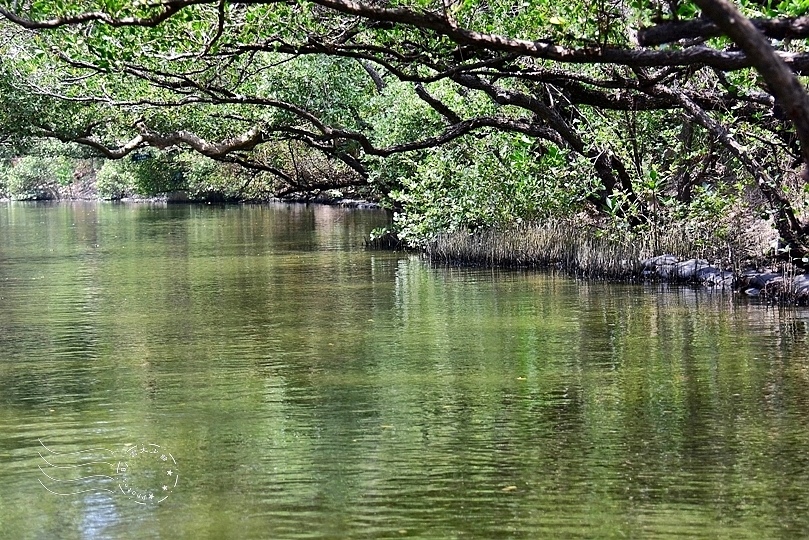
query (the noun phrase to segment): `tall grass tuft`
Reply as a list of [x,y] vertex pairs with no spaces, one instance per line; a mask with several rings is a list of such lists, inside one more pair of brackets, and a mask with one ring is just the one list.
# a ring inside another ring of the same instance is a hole
[[671,225],[652,234],[648,231],[637,232],[626,228],[604,226],[597,223],[584,223],[571,220],[556,220],[539,223],[523,224],[501,229],[458,230],[437,235],[426,245],[426,252],[431,259],[446,262],[500,266],[539,267],[555,267],[576,275],[589,278],[625,280],[641,276],[641,261],[663,253],[676,255],[681,259],[693,258],[704,259],[724,268],[735,268],[741,266],[741,258],[754,252],[762,253],[760,246],[741,245],[750,239],[741,234],[728,234],[727,230],[720,234],[709,226],[700,227]]

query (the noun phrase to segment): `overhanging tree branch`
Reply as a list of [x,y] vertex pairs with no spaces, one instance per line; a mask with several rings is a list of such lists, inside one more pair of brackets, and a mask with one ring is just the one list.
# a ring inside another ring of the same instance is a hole
[[800,142],[804,162],[809,166],[809,97],[806,90],[786,64],[775,51],[769,42],[756,28],[752,23],[741,14],[735,6],[726,0],[694,0],[697,5],[732,39],[744,50],[751,63],[767,82],[769,89],[794,125]]
[[[661,45],[683,40],[704,39],[721,36],[723,32],[715,22],[709,19],[699,18],[685,21],[671,21],[640,29],[638,33],[639,45],[647,47]],[[803,16],[802,17],[773,19],[750,19],[751,24],[764,35],[773,39],[796,39],[809,37],[809,17]]]
[[86,12],[43,20],[33,20],[19,15],[5,8],[0,7],[0,14],[11,22],[28,29],[49,29],[95,22],[101,22],[114,27],[132,26],[153,27],[157,26],[174,15],[187,6],[198,4],[208,4],[211,0],[181,0],[177,1],[168,0],[154,4],[155,14],[139,17],[135,16],[117,17],[101,11]]
[[[399,7],[392,8],[373,3],[356,2],[351,0],[311,0],[316,4],[334,13],[358,17],[367,21],[408,26],[433,32],[471,50],[486,51],[554,61],[570,64],[607,64],[640,67],[682,66],[700,64],[728,71],[751,67],[752,63],[743,52],[721,51],[708,47],[700,46],[669,50],[636,49],[610,46],[569,47],[553,41],[524,39],[472,30],[461,26],[444,14]],[[49,29],[97,21],[113,26],[156,26],[189,6],[218,4],[219,0],[165,0],[153,3],[156,14],[142,17],[115,17],[103,12],[89,12],[39,21],[30,19],[0,7],[0,14],[12,22],[29,29]],[[775,53],[796,72],[809,72],[809,55],[782,51]],[[233,0],[232,4],[281,4],[286,0]],[[318,45],[325,54],[344,46],[338,42],[322,43]],[[340,39],[348,39],[354,32],[348,32]]]

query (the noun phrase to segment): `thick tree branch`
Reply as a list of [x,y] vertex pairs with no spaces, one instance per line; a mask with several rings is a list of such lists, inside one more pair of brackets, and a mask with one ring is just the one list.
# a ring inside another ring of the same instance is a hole
[[805,163],[809,165],[809,97],[804,87],[788,67],[776,53],[769,42],[755,27],[752,23],[741,14],[735,6],[726,0],[694,0],[697,5],[732,39],[744,50],[752,64],[767,82],[769,89],[794,125],[801,144],[801,148]]
[[72,136],[61,133],[49,127],[43,127],[39,130],[43,136],[53,138],[68,143],[75,143],[90,147],[98,152],[103,156],[109,159],[120,159],[130,154],[135,150],[143,147],[147,145],[146,141],[141,135],[137,135],[129,141],[118,147],[111,148],[96,140],[90,136],[90,128],[86,129],[80,136]]
[[[722,35],[722,30],[711,19],[698,18],[693,20],[679,21],[671,21],[640,29],[638,33],[639,44],[646,47],[655,46],[683,40],[706,39]],[[762,33],[766,36],[773,39],[805,38],[809,37],[809,17],[804,17],[773,19],[751,19],[750,22]]]
[[140,120],[135,125],[140,132],[139,137],[153,147],[163,149],[173,146],[187,146],[208,157],[216,159],[238,152],[251,150],[266,140],[263,132],[259,127],[253,127],[244,133],[217,143],[213,143],[205,140],[195,134],[184,130],[166,134],[161,134],[147,127],[144,121]]
[[373,81],[377,91],[379,93],[383,92],[386,86],[385,81],[376,69],[369,61],[363,60],[359,60],[361,65],[372,80]]

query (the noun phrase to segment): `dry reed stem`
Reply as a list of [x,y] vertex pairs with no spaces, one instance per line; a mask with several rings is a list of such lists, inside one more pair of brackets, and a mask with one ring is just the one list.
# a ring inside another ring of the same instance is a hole
[[740,239],[740,235],[728,234],[725,239],[716,237],[708,227],[698,228],[692,226],[671,226],[654,232],[638,233],[618,228],[604,228],[594,224],[584,224],[561,220],[535,224],[519,225],[509,229],[463,230],[439,234],[426,247],[427,255],[435,260],[496,266],[556,267],[573,274],[591,278],[618,279],[630,279],[640,276],[640,261],[666,252],[684,259],[691,258],[706,259],[724,268],[740,266],[737,254],[749,251],[749,246],[736,246],[732,239]]

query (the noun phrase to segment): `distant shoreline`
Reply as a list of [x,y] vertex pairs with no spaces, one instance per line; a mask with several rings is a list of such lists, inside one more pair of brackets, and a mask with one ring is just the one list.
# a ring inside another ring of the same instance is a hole
[[382,204],[370,200],[339,197],[319,196],[310,198],[300,197],[270,198],[258,200],[226,201],[203,199],[196,199],[167,195],[149,197],[143,196],[124,197],[119,199],[109,199],[94,197],[66,197],[62,196],[47,198],[34,198],[28,199],[0,198],[0,203],[8,203],[12,202],[29,203],[91,202],[105,202],[131,204],[230,204],[234,205],[245,204],[287,203],[306,204],[316,204],[361,209],[383,209]]

